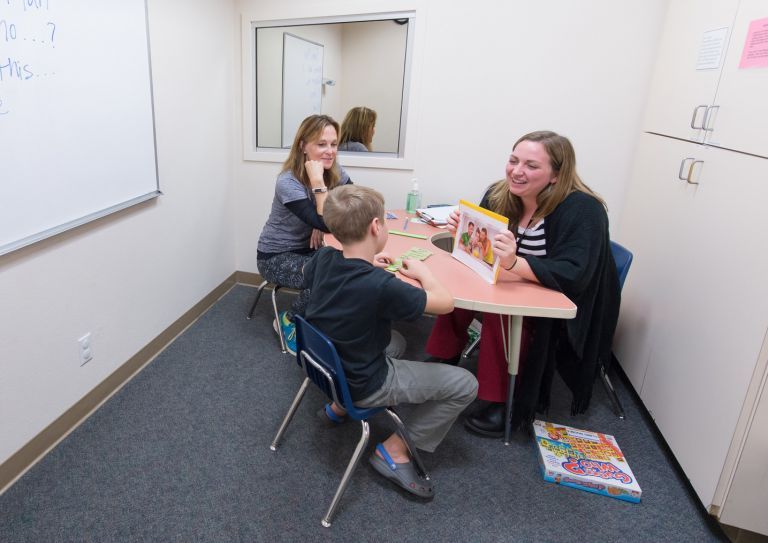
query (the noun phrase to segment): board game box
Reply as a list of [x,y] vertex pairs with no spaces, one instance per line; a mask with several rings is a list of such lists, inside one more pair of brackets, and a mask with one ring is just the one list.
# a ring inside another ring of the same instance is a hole
[[539,456],[539,461],[543,476],[546,481],[587,491],[635,503],[640,502],[641,490],[617,442],[613,436],[551,423],[535,419],[533,425]]

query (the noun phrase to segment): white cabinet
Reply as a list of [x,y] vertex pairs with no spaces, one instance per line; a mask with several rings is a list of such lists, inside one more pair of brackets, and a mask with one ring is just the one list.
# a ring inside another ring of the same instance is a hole
[[620,362],[704,505],[731,525],[767,532],[765,508],[768,473],[768,392],[763,391],[759,409],[755,407],[765,386],[762,368],[768,355],[768,254],[763,240],[768,224],[768,67],[740,67],[751,25],[759,25],[764,38],[768,33],[768,0],[671,0],[661,41],[641,136],[617,240],[634,252],[634,261],[623,292],[621,315],[613,347]]
[[768,158],[768,67],[739,68],[743,52],[747,45],[748,31],[752,22],[758,21],[759,33],[753,40],[762,42],[761,49],[765,51],[765,39],[768,34],[768,2],[764,0],[741,0],[737,14],[732,27],[732,35],[713,105],[707,124],[711,130],[706,131],[705,140],[708,144],[761,156]]
[[[753,530],[764,530],[767,516],[752,509],[764,510],[768,478],[766,392],[756,411],[758,364],[768,328],[768,256],[763,239],[768,226],[768,67],[739,67],[751,24],[762,24],[764,36],[768,34],[768,0],[671,0],[662,37],[641,136],[617,240],[631,250],[635,257],[623,292],[621,315],[614,343],[617,357],[704,505],[714,512],[723,512],[723,522]],[[715,53],[708,61],[703,53]]]
[[768,68],[740,68],[741,57],[747,42],[749,26],[752,21],[768,18],[768,3],[764,0],[674,0],[670,3],[653,78],[644,125],[645,131],[744,152],[768,158],[768,133],[765,126],[768,110]]
[[[714,100],[721,69],[696,69],[705,34],[712,40],[722,37],[717,31],[725,27],[726,33],[723,48],[727,45],[731,26],[738,4],[738,0],[673,0],[669,6],[655,67],[644,125],[646,131],[664,134],[692,141],[702,141],[704,135],[702,130],[691,126],[701,127],[706,109]],[[718,64],[722,68],[722,58]]]
[[747,431],[743,449],[739,450],[739,462],[727,495],[720,518],[721,522],[759,533],[768,534],[768,515],[766,515],[766,503],[768,503],[768,387],[766,383],[768,375],[764,356],[761,371],[757,373],[756,379],[759,383],[757,390],[757,399],[754,410],[746,412]]
[[[768,160],[650,134],[642,135],[636,156],[636,166],[621,224],[620,242],[636,255],[623,295],[621,320],[615,347],[618,359],[704,504],[711,505],[768,324],[768,259],[762,254],[768,222],[765,204],[768,199]],[[679,179],[680,165],[685,160],[682,177],[686,177],[695,159],[690,182]]]

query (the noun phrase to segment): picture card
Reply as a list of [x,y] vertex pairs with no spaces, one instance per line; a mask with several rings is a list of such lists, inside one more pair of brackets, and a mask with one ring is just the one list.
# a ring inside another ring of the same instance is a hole
[[460,200],[459,205],[460,220],[454,241],[452,256],[469,267],[490,284],[495,284],[499,273],[499,260],[494,253],[492,243],[495,235],[508,228],[508,219],[501,215],[464,200]]

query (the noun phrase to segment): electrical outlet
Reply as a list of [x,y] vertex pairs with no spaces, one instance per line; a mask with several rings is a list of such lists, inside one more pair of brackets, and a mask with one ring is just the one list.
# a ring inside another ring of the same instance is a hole
[[91,334],[92,333],[88,332],[78,340],[79,346],[79,353],[80,365],[82,366],[88,362],[93,359],[93,354],[91,340]]

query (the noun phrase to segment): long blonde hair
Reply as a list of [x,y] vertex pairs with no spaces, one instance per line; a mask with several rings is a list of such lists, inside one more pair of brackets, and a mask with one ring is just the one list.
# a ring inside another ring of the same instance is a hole
[[[283,165],[283,171],[291,171],[295,177],[307,187],[312,187],[305,169],[306,158],[304,154],[303,145],[320,139],[323,131],[327,126],[333,126],[337,134],[339,133],[339,125],[332,117],[325,115],[311,115],[303,120],[297,131],[289,154]],[[323,173],[325,185],[330,189],[338,185],[341,177],[341,172],[338,163],[335,159],[333,166]]]
[[344,119],[341,126],[341,134],[339,143],[342,144],[349,142],[361,142],[370,152],[377,115],[375,111],[367,107],[359,106],[349,110]]
[[[537,207],[531,220],[534,222],[549,215],[570,193],[578,191],[586,193],[594,197],[606,207],[604,200],[581,180],[576,171],[576,163],[575,152],[571,143],[567,138],[551,131],[535,131],[518,138],[513,147],[513,152],[519,143],[526,141],[541,143],[548,155],[553,173],[557,178],[557,182],[549,185],[537,195]],[[523,214],[522,200],[510,192],[508,183],[505,178],[492,185],[489,195],[489,205],[492,210],[505,216],[510,219],[510,229],[517,229]]]

